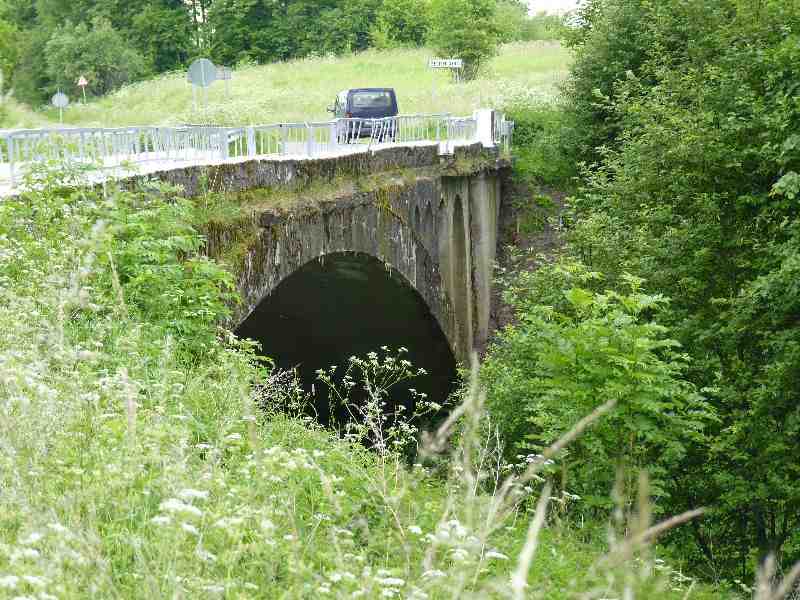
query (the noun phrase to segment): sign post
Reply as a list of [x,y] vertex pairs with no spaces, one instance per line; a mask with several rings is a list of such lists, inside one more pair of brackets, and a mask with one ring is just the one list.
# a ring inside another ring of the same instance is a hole
[[232,70],[230,67],[222,66],[218,68],[217,78],[225,82],[225,95],[227,99],[229,96],[229,83],[232,79]]
[[78,86],[81,87],[83,96],[83,100],[84,106],[86,103],[86,96],[85,89],[88,84],[88,82],[86,78],[82,75],[81,75],[77,83]]
[[461,80],[461,72],[463,68],[463,59],[455,59],[453,58],[449,59],[431,58],[428,63],[429,68],[434,69],[447,69],[453,71],[457,82]]
[[[463,67],[463,59],[451,59],[431,58],[428,62],[428,67],[435,70],[442,69],[451,70],[455,76],[456,82],[460,82],[460,74]],[[436,99],[436,82],[435,77],[432,86],[432,102],[435,103]]]
[[199,87],[204,90],[204,106],[207,106],[208,95],[207,88],[210,87],[217,78],[217,68],[209,59],[201,58],[196,60],[190,65],[187,76],[189,82],[193,85],[193,89]]
[[51,101],[52,105],[59,108],[60,120],[61,124],[63,124],[63,109],[69,105],[69,99],[67,95],[63,93],[59,90],[56,94],[52,96]]

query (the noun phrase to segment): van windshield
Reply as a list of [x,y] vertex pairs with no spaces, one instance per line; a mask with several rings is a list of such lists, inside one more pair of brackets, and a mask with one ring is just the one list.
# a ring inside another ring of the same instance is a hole
[[353,93],[351,100],[353,109],[366,108],[392,108],[392,96],[390,92],[384,91],[362,91]]

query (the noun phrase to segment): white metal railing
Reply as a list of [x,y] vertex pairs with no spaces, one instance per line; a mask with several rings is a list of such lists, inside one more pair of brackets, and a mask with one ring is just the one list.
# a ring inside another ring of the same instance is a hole
[[[221,127],[196,125],[173,127],[71,128],[27,130],[0,130],[0,189],[5,178],[13,189],[26,165],[47,159],[59,159],[104,168],[150,161],[221,161],[238,158],[274,155],[278,156],[311,157],[327,154],[363,152],[386,145],[432,141],[440,143],[441,153],[451,153],[454,145],[479,141],[479,120],[477,115],[470,117],[455,117],[448,114],[418,114],[376,119],[339,119],[323,122],[290,123],[242,127]],[[510,147],[513,124],[502,115],[492,111],[492,143],[506,148]]]

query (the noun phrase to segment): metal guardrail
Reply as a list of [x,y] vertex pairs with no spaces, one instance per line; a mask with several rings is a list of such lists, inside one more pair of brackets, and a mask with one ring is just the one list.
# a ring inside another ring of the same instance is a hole
[[[151,161],[217,161],[256,156],[319,156],[328,153],[354,153],[389,144],[404,144],[428,141],[440,142],[444,153],[452,152],[453,144],[478,141],[478,117],[454,117],[447,114],[419,114],[377,119],[340,119],[324,122],[291,123],[242,127],[192,126],[168,127],[70,128],[0,131],[0,184],[5,176],[13,188],[25,165],[48,159],[57,159],[106,168],[118,167],[126,163],[141,163]],[[493,113],[493,143],[509,147],[514,124],[498,113]]]

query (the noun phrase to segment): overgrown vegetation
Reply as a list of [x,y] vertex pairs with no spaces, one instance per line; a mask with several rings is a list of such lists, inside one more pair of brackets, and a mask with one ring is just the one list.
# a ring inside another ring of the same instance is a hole
[[[238,341],[214,323],[226,313],[230,276],[197,252],[202,240],[190,225],[188,206],[167,188],[101,193],[80,186],[81,174],[53,164],[35,172],[36,191],[0,204],[0,541],[0,597],[83,598],[88,590],[102,597],[353,597],[520,597],[535,589],[545,598],[634,594],[649,598],[682,598],[691,582],[652,559],[645,545],[658,529],[649,530],[647,490],[644,481],[635,519],[625,526],[622,515],[608,554],[598,536],[586,530],[586,541],[545,517],[550,488],[534,482],[558,447],[547,450],[542,459],[505,468],[482,410],[482,397],[473,384],[446,421],[422,443],[417,465],[401,459],[418,440],[401,420],[383,421],[386,388],[394,381],[418,374],[401,356],[385,349],[359,360],[336,397],[346,403],[350,386],[362,388],[371,402],[358,408],[363,428],[338,438],[303,417],[303,394],[291,377],[272,371],[247,342]],[[695,586],[694,598],[720,597]],[[373,449],[359,445],[365,435]]]
[[[611,473],[621,465],[649,470],[655,482],[658,510],[672,513],[699,506],[710,507],[705,517],[671,535],[673,553],[709,579],[753,582],[757,568],[772,554],[782,573],[800,558],[799,514],[800,330],[798,175],[796,87],[800,42],[800,6],[796,2],[743,0],[705,2],[596,0],[584,4],[582,16],[569,41],[576,55],[558,123],[557,163],[578,165],[580,176],[565,223],[565,256],[517,280],[509,292],[519,310],[519,324],[502,335],[486,369],[490,401],[521,451],[534,451],[569,426],[572,405],[597,406],[617,390],[625,396],[608,422],[620,419],[604,443],[601,426],[583,440],[588,444],[595,434],[591,462],[570,456],[562,473],[566,486],[597,481],[598,460]],[[520,155],[531,180],[540,183],[554,179],[540,148]]]

